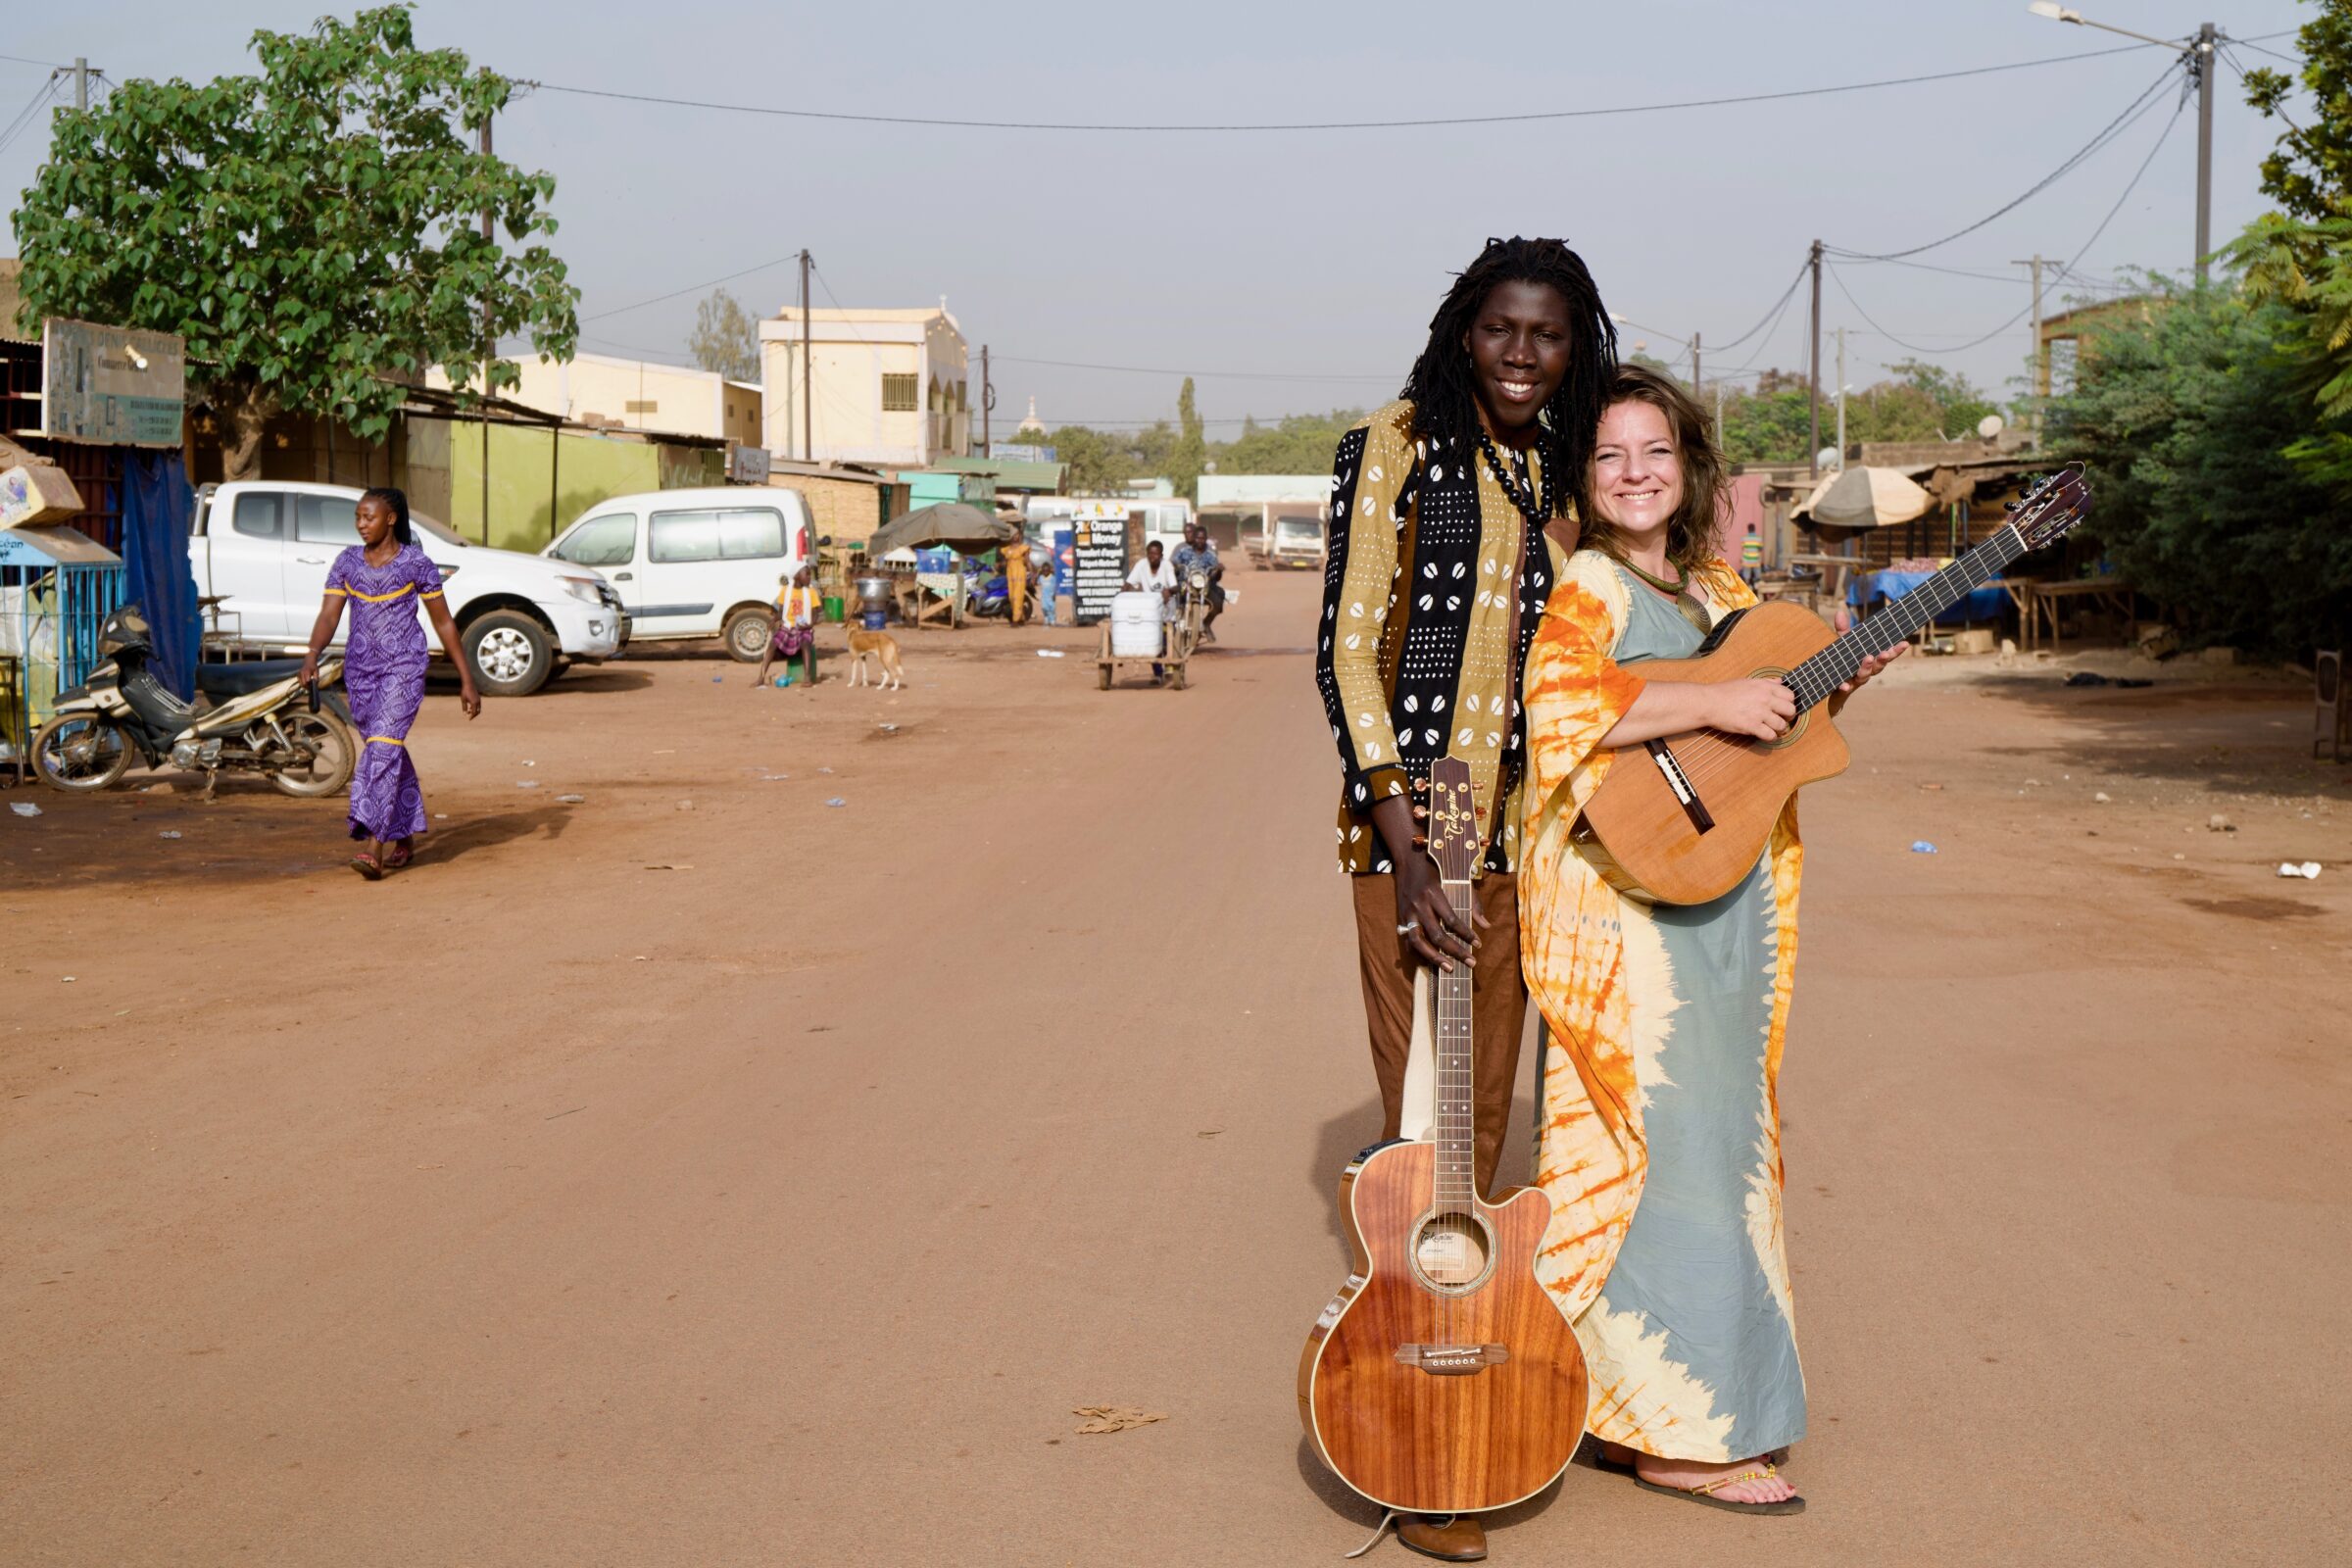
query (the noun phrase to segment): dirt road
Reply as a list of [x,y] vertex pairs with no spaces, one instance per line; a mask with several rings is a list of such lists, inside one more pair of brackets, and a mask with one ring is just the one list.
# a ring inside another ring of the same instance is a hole
[[[1330,1184],[1377,1126],[1343,886],[1328,865],[1334,760],[1310,691],[1311,581],[1254,574],[1189,692],[1095,691],[1085,632],[910,635],[906,692],[751,690],[742,665],[662,655],[579,674],[465,726],[448,695],[431,699],[414,746],[438,821],[416,869],[372,886],[341,868],[340,809],[254,792],[36,796],[40,818],[1,814],[0,1541],[20,1564],[1249,1564],[1334,1561],[1375,1523],[1300,1447],[1291,1381],[1305,1329],[1346,1271]],[[2310,710],[2280,685],[2072,692],[2044,670],[2003,681],[1904,668],[1848,711],[1857,769],[1808,796],[1804,949],[1787,1074],[1788,1214],[1814,1430],[1790,1468],[1814,1503],[1798,1520],[1739,1520],[1652,1496],[1589,1467],[1495,1523],[1494,1560],[2125,1564],[2344,1561],[2348,1358],[2352,801],[2344,771],[2293,760]],[[1164,1410],[1162,1424],[1081,1438],[1073,1405]],[[2318,883],[2278,880],[2280,858],[2325,861]]]

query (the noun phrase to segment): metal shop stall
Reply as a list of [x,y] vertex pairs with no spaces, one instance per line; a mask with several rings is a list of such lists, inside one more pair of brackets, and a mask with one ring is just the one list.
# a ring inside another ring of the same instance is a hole
[[26,777],[32,736],[49,715],[58,692],[81,684],[96,662],[99,631],[107,615],[122,603],[124,574],[122,558],[79,531],[63,525],[35,524],[0,530],[0,758],[22,783]]

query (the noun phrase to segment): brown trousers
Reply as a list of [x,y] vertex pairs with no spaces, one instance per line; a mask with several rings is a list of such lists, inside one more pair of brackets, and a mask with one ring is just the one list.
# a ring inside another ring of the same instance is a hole
[[[1528,1000],[1520,958],[1515,876],[1489,871],[1475,885],[1476,906],[1487,922],[1473,969],[1473,1054],[1477,1191],[1489,1194],[1509,1119]],[[1395,882],[1389,873],[1351,876],[1371,1053],[1384,1107],[1384,1138],[1397,1137],[1413,1028],[1414,972],[1421,962],[1396,931]]]

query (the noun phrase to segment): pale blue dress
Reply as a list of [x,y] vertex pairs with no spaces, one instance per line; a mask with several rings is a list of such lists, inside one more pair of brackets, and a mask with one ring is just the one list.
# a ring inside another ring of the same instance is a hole
[[[1737,889],[1704,906],[1652,906],[1641,923],[1655,933],[1662,956],[1629,930],[1628,964],[1652,969],[1663,959],[1663,990],[1639,982],[1632,986],[1642,1091],[1648,1168],[1636,1212],[1595,1305],[1616,1338],[1639,1334],[1643,1353],[1688,1378],[1678,1386],[1709,1406],[1703,1417],[1688,1407],[1664,1448],[1668,1457],[1734,1461],[1771,1452],[1802,1438],[1805,1430],[1804,1387],[1786,1289],[1766,1273],[1766,1257],[1782,1272],[1776,1189],[1768,1247],[1757,1233],[1758,1183],[1777,1183],[1778,1139],[1764,1062],[1773,1011],[1780,916],[1770,867],[1763,858]],[[1703,636],[1673,605],[1618,567],[1629,591],[1629,622],[1613,658],[1638,673],[1642,660],[1692,658]]]

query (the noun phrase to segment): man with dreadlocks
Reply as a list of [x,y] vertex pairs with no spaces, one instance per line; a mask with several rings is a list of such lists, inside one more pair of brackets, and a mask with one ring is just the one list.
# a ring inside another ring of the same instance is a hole
[[[1318,640],[1317,681],[1344,767],[1338,833],[1340,867],[1350,874],[1371,1050],[1389,1138],[1426,1136],[1432,1108],[1428,968],[1467,964],[1473,973],[1476,1182],[1489,1192],[1510,1108],[1528,995],[1520,964],[1516,878],[1525,736],[1519,697],[1527,650],[1564,555],[1553,532],[1573,536],[1569,499],[1586,465],[1615,368],[1615,334],[1584,262],[1559,239],[1492,240],[1445,297],[1400,397],[1345,435],[1336,454],[1329,553]],[[1419,836],[1432,761],[1452,755],[1470,766],[1482,845],[1473,922],[1455,916]],[[1445,1561],[1484,1558],[1484,1528],[1467,1516],[1406,1520],[1398,1532],[1408,1547]]]

